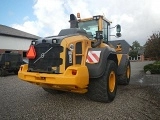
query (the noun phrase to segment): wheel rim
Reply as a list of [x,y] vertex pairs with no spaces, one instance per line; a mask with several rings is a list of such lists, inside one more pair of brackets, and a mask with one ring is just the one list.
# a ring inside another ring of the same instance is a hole
[[109,88],[110,92],[113,92],[115,88],[115,72],[113,71],[112,70],[109,76]]
[[131,77],[130,76],[130,68],[131,67],[127,66],[127,78]]

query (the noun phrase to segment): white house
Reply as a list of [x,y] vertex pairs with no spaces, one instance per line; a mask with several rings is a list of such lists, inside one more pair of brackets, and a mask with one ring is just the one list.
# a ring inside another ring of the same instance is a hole
[[35,40],[40,38],[41,37],[37,36],[21,31],[10,27],[4,25],[0,25],[0,53],[15,51],[22,54],[23,56],[24,57],[25,57],[26,51],[27,51],[32,40]]

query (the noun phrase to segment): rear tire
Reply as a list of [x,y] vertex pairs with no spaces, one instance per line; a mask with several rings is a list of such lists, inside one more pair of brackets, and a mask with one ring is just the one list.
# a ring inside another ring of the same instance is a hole
[[88,88],[88,93],[87,93],[89,98],[92,100],[100,102],[109,102],[113,101],[116,95],[117,87],[117,66],[115,62],[111,60],[108,60],[107,62],[106,69],[103,75],[97,79],[90,79],[89,85]]
[[119,76],[118,77],[118,84],[121,85],[128,85],[130,81],[131,70],[130,63],[130,62],[127,58],[125,65],[125,69],[123,74]]

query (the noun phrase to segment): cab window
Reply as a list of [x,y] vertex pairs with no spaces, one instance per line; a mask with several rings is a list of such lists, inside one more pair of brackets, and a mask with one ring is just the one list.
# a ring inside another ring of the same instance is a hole
[[90,35],[94,38],[96,35],[96,31],[98,31],[98,21],[94,20],[89,20],[91,21],[80,21],[78,24],[79,28],[85,30],[86,31],[88,35]]
[[102,28],[103,32],[103,38],[105,42],[108,41],[108,33],[109,35],[108,31],[109,27],[108,23],[104,20],[103,21],[103,30]]

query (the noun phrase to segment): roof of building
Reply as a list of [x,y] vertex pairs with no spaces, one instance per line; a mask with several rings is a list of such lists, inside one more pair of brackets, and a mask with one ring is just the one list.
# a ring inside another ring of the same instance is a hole
[[31,39],[35,40],[40,38],[41,37],[28,33],[15,29],[14,28],[3,25],[0,25],[0,35],[9,36],[23,38]]
[[129,51],[131,47],[127,41],[123,40],[112,40],[114,41],[109,41],[109,45],[110,44],[115,48],[117,48],[117,45],[120,44],[121,44],[122,49],[122,53],[126,54],[130,52]]

